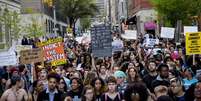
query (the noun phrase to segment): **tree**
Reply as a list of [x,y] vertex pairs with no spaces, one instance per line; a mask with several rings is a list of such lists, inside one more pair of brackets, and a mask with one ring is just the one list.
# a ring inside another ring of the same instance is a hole
[[45,34],[45,30],[44,32],[42,25],[38,23],[36,18],[31,18],[31,23],[25,26],[27,27],[24,27],[24,31],[28,34],[26,36],[31,38],[35,38],[43,36]]
[[[4,48],[9,48],[12,44],[13,39],[14,40],[17,40],[20,36],[20,34],[22,30],[22,26],[20,24],[20,20],[21,20],[19,15],[18,13],[14,11],[10,11],[6,8],[2,10],[3,12],[4,13],[0,14],[0,23],[1,27],[0,29],[4,29],[5,30],[1,30],[0,33],[1,38],[5,39],[5,44],[1,44],[1,50],[2,48],[6,49]],[[3,37],[4,35],[5,37],[5,38]]]
[[199,0],[189,0],[191,1],[187,0],[186,3],[187,1],[190,3],[188,3],[190,7],[189,8],[189,12],[190,16],[196,17],[194,18],[197,20],[199,28],[199,31],[201,31],[201,1]]
[[91,25],[91,21],[90,17],[84,17],[86,18],[81,18],[80,21],[82,27],[82,31],[86,31],[90,26]]
[[60,7],[60,13],[64,15],[64,17],[67,17],[71,28],[73,28],[73,33],[75,36],[75,23],[76,23],[78,19],[83,18],[87,16],[91,16],[95,14],[96,11],[98,11],[98,9],[94,1],[92,0],[57,0],[56,2],[61,5],[59,5]]
[[177,21],[180,20],[182,20],[184,24],[189,24],[189,1],[192,1],[190,0],[151,0],[153,5],[154,5],[155,8],[158,13],[158,17],[160,21],[163,21],[165,26],[169,26],[173,27],[175,26]]

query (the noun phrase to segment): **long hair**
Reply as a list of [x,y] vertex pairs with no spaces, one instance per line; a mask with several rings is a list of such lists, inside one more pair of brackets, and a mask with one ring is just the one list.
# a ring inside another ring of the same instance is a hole
[[64,79],[64,78],[59,79],[64,81],[64,91],[67,92],[68,88],[66,83]]
[[[137,69],[136,69],[132,67],[130,68],[129,68],[127,72],[128,76],[127,81],[130,82],[128,83],[137,82],[141,81],[140,75],[138,73]],[[134,69],[134,70],[136,74],[134,80],[134,81],[132,79],[130,74],[128,73],[132,70],[130,69]]]
[[[106,88],[105,83],[103,79],[99,77],[95,78],[91,81],[91,86],[94,87],[94,91],[97,96],[97,93],[100,93],[101,94],[105,92]],[[95,83],[98,79],[101,83],[101,86],[100,91],[97,91],[95,88]]]

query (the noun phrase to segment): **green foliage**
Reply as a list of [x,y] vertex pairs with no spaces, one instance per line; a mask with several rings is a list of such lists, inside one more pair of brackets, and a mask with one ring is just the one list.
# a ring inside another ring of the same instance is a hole
[[91,21],[90,17],[85,17],[87,18],[81,18],[80,20],[82,28],[83,31],[87,30],[89,27],[90,29]]
[[191,24],[191,16],[199,15],[201,11],[201,0],[151,0],[153,4],[154,5],[157,12],[158,12],[159,20],[163,20],[165,24],[165,26],[169,26],[167,25],[174,27],[176,25],[176,21],[178,20],[182,20],[183,22],[183,24],[187,25]]
[[9,38],[10,36],[11,40],[13,39],[16,40],[18,39],[22,30],[21,31],[22,27],[20,24],[20,20],[21,20],[19,15],[18,13],[14,11],[15,12],[9,11],[7,10],[9,9],[4,9],[3,13],[4,14],[0,15],[0,21],[3,26],[4,26],[3,28],[8,31],[2,31],[0,34],[2,35],[6,35],[6,36],[10,35]]
[[70,26],[71,28],[74,27],[75,24],[79,18],[85,18],[87,16],[92,16],[98,11],[98,7],[97,7],[95,2],[93,1],[95,0],[57,0],[56,3],[61,5],[58,5],[59,7],[60,14],[64,16],[65,18],[67,17],[69,21]]
[[44,32],[42,25],[37,22],[37,19],[33,18],[30,20],[32,21],[30,25],[29,23],[24,29],[24,31],[28,34],[26,36],[31,38],[40,37],[44,35],[45,34],[45,30]]

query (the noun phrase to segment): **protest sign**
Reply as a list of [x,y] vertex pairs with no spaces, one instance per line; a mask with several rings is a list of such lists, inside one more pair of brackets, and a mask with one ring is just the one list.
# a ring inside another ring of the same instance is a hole
[[95,57],[103,57],[110,56],[108,57],[112,56],[112,37],[110,29],[110,26],[109,26],[102,24],[98,24],[100,25],[96,25],[91,28],[91,40],[92,48],[92,52]]
[[18,52],[22,51],[23,50],[28,50],[32,49],[32,45],[16,45],[15,51],[16,50]]
[[201,54],[201,32],[196,32],[194,33],[186,33],[186,55]]
[[153,45],[159,44],[159,39],[157,39],[147,38],[144,43],[145,45],[145,47],[153,48],[155,46]]
[[187,32],[188,33],[198,32],[198,27],[196,26],[184,26],[184,34],[185,36]]
[[123,51],[123,41],[122,41],[119,39],[115,40],[112,42],[112,52],[121,51]]
[[125,30],[125,34],[122,34],[121,37],[125,39],[132,40],[136,40],[137,38],[137,31],[135,30]]
[[9,51],[7,52],[0,52],[0,66],[6,66],[13,65],[17,65],[17,60],[16,53],[13,51]]
[[20,64],[29,64],[33,63],[42,62],[44,61],[43,57],[43,53],[42,49],[38,48],[35,49],[26,50],[22,50],[20,53]]
[[64,43],[63,43],[61,38],[56,38],[58,39],[53,39],[43,42],[37,44],[39,45],[37,46],[42,47],[45,59],[45,61],[51,62],[51,65],[54,66],[61,65],[66,63],[66,56],[64,52]]
[[175,28],[163,27],[161,29],[161,37],[164,38],[170,38],[170,39],[174,38],[175,30]]

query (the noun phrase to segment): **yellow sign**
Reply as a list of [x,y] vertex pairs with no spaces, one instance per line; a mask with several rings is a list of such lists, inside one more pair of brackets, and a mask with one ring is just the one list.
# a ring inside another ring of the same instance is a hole
[[201,32],[196,32],[194,33],[186,33],[186,55],[201,54]]

